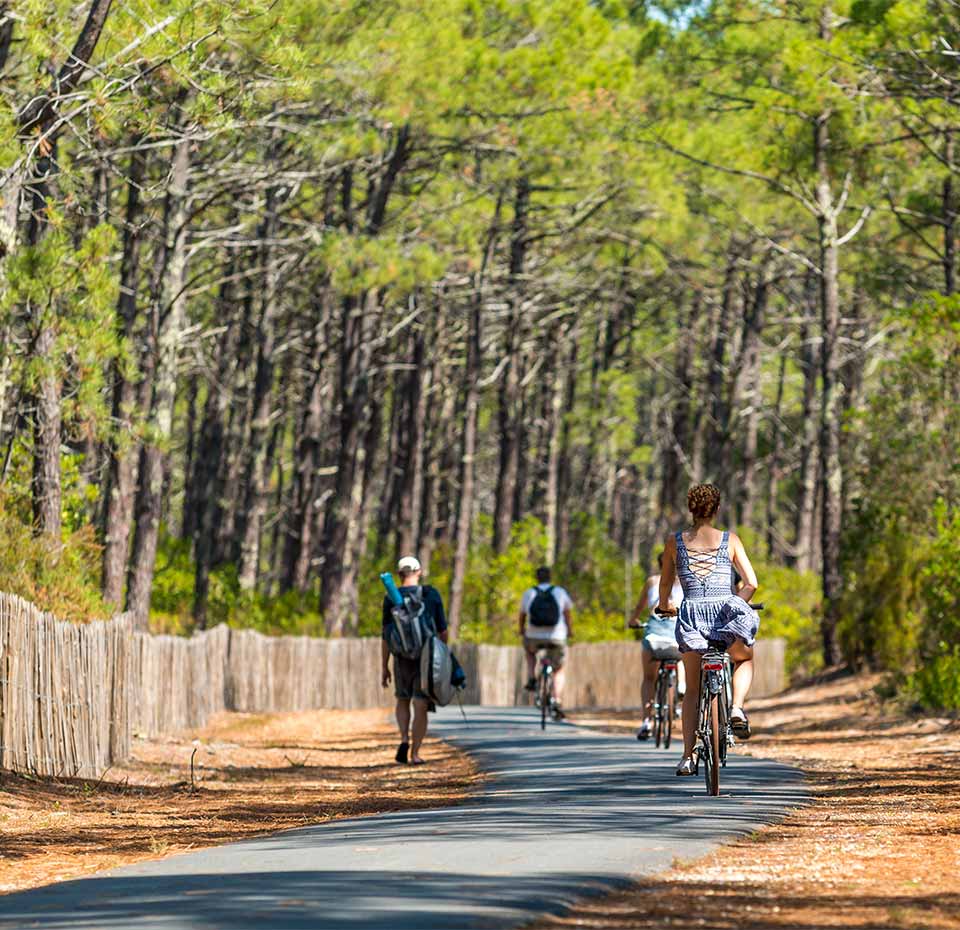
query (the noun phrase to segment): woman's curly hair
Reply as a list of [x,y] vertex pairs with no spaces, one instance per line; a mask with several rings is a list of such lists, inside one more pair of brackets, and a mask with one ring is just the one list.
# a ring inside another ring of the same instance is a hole
[[688,508],[695,519],[709,519],[718,512],[721,496],[719,488],[712,483],[694,485],[689,489],[687,497]]

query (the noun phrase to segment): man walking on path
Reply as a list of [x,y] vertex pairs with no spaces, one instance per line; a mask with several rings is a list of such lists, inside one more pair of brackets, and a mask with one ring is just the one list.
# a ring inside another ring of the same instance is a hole
[[519,631],[524,643],[528,675],[526,690],[534,691],[536,687],[535,667],[537,650],[545,649],[553,662],[554,668],[553,685],[556,717],[560,718],[564,716],[561,709],[566,670],[567,641],[572,635],[572,601],[566,589],[551,584],[551,569],[544,566],[536,571],[537,585],[524,592],[519,619]]
[[[391,655],[387,640],[387,627],[394,622],[392,611],[393,603],[385,596],[383,605],[382,676],[382,684],[385,689],[393,677],[396,700],[396,717],[401,739],[395,758],[398,763],[423,764],[419,751],[428,727],[427,713],[429,701],[420,684],[420,660],[394,656],[393,673],[391,677],[390,664]],[[444,607],[440,593],[430,585],[421,585],[422,568],[418,558],[406,555],[399,560],[400,594],[405,598],[416,598],[424,605],[421,616],[424,626],[446,643],[448,634]]]

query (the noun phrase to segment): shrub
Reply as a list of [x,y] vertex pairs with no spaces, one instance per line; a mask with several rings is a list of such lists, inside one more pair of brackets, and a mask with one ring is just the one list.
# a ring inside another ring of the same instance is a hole
[[[240,628],[250,628],[266,634],[280,635],[285,634],[324,636],[325,630],[318,608],[317,598],[314,594],[291,591],[276,595],[241,590],[235,565],[228,564],[211,571],[207,613],[208,627],[223,623]],[[183,634],[193,630],[192,612],[195,572],[190,542],[164,535],[159,546],[151,602],[151,629],[156,632]]]
[[945,643],[941,643],[939,653],[923,662],[914,672],[907,676],[904,690],[924,708],[928,710],[938,710],[942,709],[960,711],[960,648],[956,645],[950,647]]
[[107,617],[110,612],[100,595],[100,546],[96,543],[92,527],[87,526],[75,531],[65,530],[60,544],[32,532],[27,514],[22,513],[7,497],[0,497],[0,530],[4,543],[0,550],[0,590],[20,596],[32,602],[42,610],[51,612],[61,619],[84,622]]
[[788,675],[795,677],[811,674],[822,666],[822,657],[818,616],[822,594],[819,578],[813,572],[799,572],[771,559],[763,540],[749,529],[740,534],[757,574],[760,586],[756,599],[765,605],[760,617],[760,638],[783,637],[786,641],[786,666]]

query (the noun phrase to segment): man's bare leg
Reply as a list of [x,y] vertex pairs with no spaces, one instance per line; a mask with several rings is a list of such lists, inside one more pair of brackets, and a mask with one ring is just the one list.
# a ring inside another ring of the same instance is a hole
[[416,764],[423,761],[419,754],[420,747],[427,732],[428,725],[427,706],[427,701],[419,698],[413,698],[414,709],[412,727],[411,762]]
[[525,654],[527,669],[527,675],[528,681],[535,678],[535,671],[536,653],[525,647]]
[[396,719],[402,742],[406,743],[409,742],[409,733],[411,717],[411,713],[410,700],[398,698],[396,704]]
[[562,705],[564,688],[566,675],[566,670],[565,665],[555,669],[553,680],[553,695],[556,702]]

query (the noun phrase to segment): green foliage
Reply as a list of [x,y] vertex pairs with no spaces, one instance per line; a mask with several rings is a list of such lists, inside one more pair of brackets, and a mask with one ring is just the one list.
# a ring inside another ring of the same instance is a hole
[[907,677],[906,690],[928,709],[960,710],[960,578],[956,569],[960,561],[960,510],[950,511],[942,500],[936,507],[936,536],[927,548],[923,567],[919,574],[916,596],[921,620],[918,630],[917,668]]
[[31,532],[28,515],[5,495],[0,500],[0,530],[4,543],[0,550],[0,590],[25,598],[42,610],[51,612],[60,619],[83,622],[107,618],[108,611],[100,596],[100,547],[96,544],[91,526],[65,532],[61,545],[46,538],[36,536]]
[[[502,554],[496,554],[490,542],[492,526],[489,516],[480,515],[475,528],[475,542],[470,548],[465,582],[460,638],[465,641],[499,644],[519,643],[518,626],[519,608],[524,591],[535,583],[534,571],[544,563],[547,544],[546,530],[540,521],[530,516],[514,526],[509,546]],[[574,631],[577,642],[629,638],[624,619],[626,566],[622,554],[607,536],[602,522],[582,515],[575,518],[578,557],[560,558],[554,569],[555,582],[568,590],[574,602]],[[384,592],[378,573],[395,569],[393,553],[385,554],[374,539],[362,567],[359,591],[359,635],[379,636]],[[425,582],[434,585],[447,600],[452,576],[453,549],[448,545],[440,545],[433,553]]]
[[822,666],[819,632],[819,612],[822,593],[819,579],[813,572],[800,572],[771,559],[764,543],[756,533],[745,529],[739,532],[758,577],[759,585],[757,600],[765,605],[760,615],[759,638],[783,637],[786,641],[786,663],[788,676],[808,676]]
[[[0,320],[4,320],[26,307],[31,326],[36,333],[42,327],[52,328],[55,338],[52,352],[44,356],[15,354],[14,364],[22,367],[21,376],[26,388],[34,390],[42,377],[53,375],[66,383],[62,404],[63,425],[69,430],[83,423],[86,428],[104,427],[107,419],[106,365],[120,352],[113,316],[117,293],[117,282],[110,256],[115,243],[115,231],[106,225],[97,226],[85,234],[77,245],[64,217],[50,207],[50,229],[37,245],[21,247],[5,264],[6,284],[0,291]],[[1,345],[0,358],[13,347]]]
[[848,523],[843,542],[843,572],[845,583],[841,637],[849,659],[898,673],[907,691],[927,706],[956,707],[958,663],[953,648],[960,638],[960,586],[955,568],[960,561],[960,385],[956,360],[960,351],[960,299],[933,295],[890,316],[889,362],[881,372],[879,387],[851,426],[862,438],[862,459],[856,475],[857,491],[854,516]]
[[[227,564],[211,572],[207,616],[209,626],[225,623],[238,628],[254,629],[265,634],[282,635],[286,634],[320,636],[325,635],[325,629],[317,608],[317,597],[293,591],[278,596],[241,591],[235,565]],[[195,565],[191,557],[189,542],[165,535],[161,542],[158,553],[151,602],[151,627],[155,632],[188,633],[193,630],[192,609],[195,572]]]
[[904,691],[913,698],[926,710],[945,710],[960,711],[960,646],[943,643],[941,652],[925,661],[923,665],[906,678]]
[[912,534],[905,520],[894,514],[866,509],[855,515],[845,533],[844,585],[839,632],[845,654],[854,663],[889,669],[898,669],[904,661],[913,655],[917,646],[917,633],[923,621],[916,598],[921,585],[920,574],[929,546],[926,540]]

